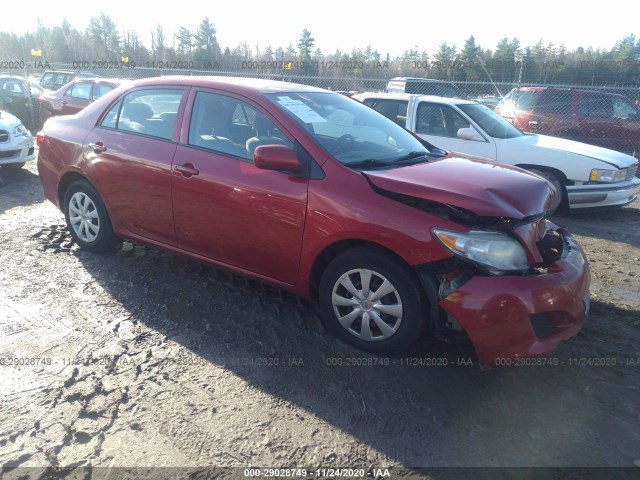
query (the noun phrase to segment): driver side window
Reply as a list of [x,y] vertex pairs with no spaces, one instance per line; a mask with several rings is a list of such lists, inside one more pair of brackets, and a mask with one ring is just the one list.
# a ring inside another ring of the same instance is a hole
[[449,106],[423,102],[418,107],[416,132],[422,134],[453,138],[457,138],[457,133],[460,128],[469,128],[470,124],[467,120]]
[[198,147],[210,150],[246,161],[252,161],[256,148],[262,145],[285,145],[293,148],[293,144],[286,136],[267,116],[252,106],[240,100],[222,95],[205,92],[197,92],[194,102],[189,130],[189,144]]

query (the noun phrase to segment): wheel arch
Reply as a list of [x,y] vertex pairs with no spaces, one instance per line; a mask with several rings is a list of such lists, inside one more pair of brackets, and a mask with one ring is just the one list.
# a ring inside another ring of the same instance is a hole
[[346,239],[337,241],[325,247],[315,258],[310,270],[309,283],[309,296],[313,299],[317,299],[320,280],[325,269],[334,258],[348,250],[358,248],[367,248],[372,250],[376,250],[393,258],[397,261],[404,265],[414,278],[418,285],[422,285],[419,277],[415,270],[406,261],[406,260],[392,250],[378,243],[367,240],[359,239]]
[[523,163],[525,164],[517,164],[514,166],[527,170],[535,170],[546,171],[553,174],[562,182],[563,186],[566,186],[568,182],[567,176],[560,170],[556,168],[544,165],[529,164]]
[[57,192],[59,205],[63,208],[64,197],[67,190],[71,184],[79,180],[83,180],[90,184],[92,188],[96,188],[95,187],[88,178],[81,174],[75,171],[69,171],[63,175],[58,183],[58,188]]

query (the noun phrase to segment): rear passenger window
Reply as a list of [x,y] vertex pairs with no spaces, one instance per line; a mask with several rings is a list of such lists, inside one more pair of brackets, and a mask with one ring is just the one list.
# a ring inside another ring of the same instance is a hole
[[631,119],[629,118],[638,119],[640,116],[638,110],[624,98],[615,97],[613,100],[613,116],[618,119]]
[[580,107],[580,114],[586,116],[598,116],[611,117],[613,114],[613,107],[611,99],[609,97],[602,95],[592,95],[586,94],[582,95]]
[[91,83],[89,82],[79,82],[72,85],[67,91],[65,95],[70,97],[88,100],[90,99]]
[[142,134],[164,139],[171,140],[183,91],[179,89],[152,89],[132,92],[111,108],[102,121],[100,126]]
[[113,86],[109,84],[99,83],[95,83],[93,89],[93,99],[97,99],[114,89],[114,86]]

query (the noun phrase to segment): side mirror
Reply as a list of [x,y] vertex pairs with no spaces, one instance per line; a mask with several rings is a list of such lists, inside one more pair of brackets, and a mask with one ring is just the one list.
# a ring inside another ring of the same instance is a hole
[[484,141],[484,139],[474,128],[471,127],[467,128],[463,128],[459,129],[457,133],[457,137],[462,139],[476,141]]
[[257,147],[254,153],[254,163],[256,167],[267,170],[281,171],[298,172],[300,168],[300,161],[294,151],[289,147],[282,145],[263,145]]

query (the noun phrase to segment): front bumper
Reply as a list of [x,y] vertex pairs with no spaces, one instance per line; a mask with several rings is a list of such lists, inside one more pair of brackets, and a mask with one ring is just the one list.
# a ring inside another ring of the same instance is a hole
[[635,177],[629,180],[612,184],[585,185],[567,186],[567,192],[571,209],[576,209],[598,207],[620,207],[628,204],[634,201],[637,197],[640,190],[640,178]]
[[505,364],[504,359],[510,359],[540,356],[552,353],[561,341],[567,340],[577,334],[586,318],[589,306],[588,294],[590,279],[588,264],[583,252],[576,242],[568,234],[564,237],[565,245],[563,255],[547,268],[546,272],[525,276],[475,276],[455,291],[440,301],[439,305],[463,327],[473,344],[481,367],[490,368]]
[[33,139],[32,135],[16,137],[10,137],[8,141],[0,143],[0,165],[2,165],[27,162],[35,159]]

